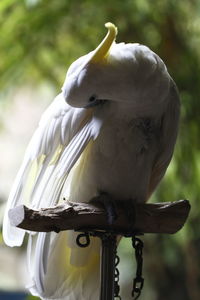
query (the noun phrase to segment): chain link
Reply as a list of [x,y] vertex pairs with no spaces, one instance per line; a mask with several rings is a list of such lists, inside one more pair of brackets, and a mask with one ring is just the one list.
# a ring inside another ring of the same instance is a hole
[[143,259],[143,242],[137,237],[133,236],[132,239],[132,245],[135,250],[135,255],[137,267],[136,265],[136,276],[134,280],[133,279],[133,284],[132,297],[134,297],[134,300],[138,299],[141,293],[144,283],[144,278],[142,277]]
[[120,290],[119,279],[119,275],[120,275],[118,267],[117,267],[120,261],[120,259],[118,255],[117,254],[116,252],[115,257],[115,272],[114,277],[115,275],[114,282],[114,298],[121,300],[121,296],[119,294]]
[[90,236],[88,232],[83,232],[85,233],[81,233],[77,235],[76,240],[77,245],[82,248],[88,247],[90,244]]

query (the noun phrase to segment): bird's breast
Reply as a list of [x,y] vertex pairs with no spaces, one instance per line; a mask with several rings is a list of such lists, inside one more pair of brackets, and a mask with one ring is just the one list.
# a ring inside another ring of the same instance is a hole
[[157,131],[155,128],[154,121],[147,118],[120,118],[114,116],[104,120],[104,124],[101,130],[100,134],[96,140],[90,143],[82,155],[78,165],[75,167],[72,183],[72,200],[87,202],[101,192],[106,192],[116,199],[122,200],[131,199],[138,201],[145,201],[147,193],[150,174],[156,151]]

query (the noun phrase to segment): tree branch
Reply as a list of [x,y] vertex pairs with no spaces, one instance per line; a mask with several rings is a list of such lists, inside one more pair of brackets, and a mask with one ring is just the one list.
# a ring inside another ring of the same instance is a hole
[[[112,225],[108,225],[106,212],[103,207],[97,205],[82,203],[76,203],[66,202],[64,203],[53,207],[36,210],[31,209],[23,205],[17,206],[9,211],[9,217],[12,225],[23,229],[40,232],[45,232],[54,231],[58,232],[62,230],[79,230],[83,229],[98,230],[111,230],[127,234],[131,229],[128,219],[124,212],[120,207],[116,207],[116,211],[118,216],[116,221]],[[134,231],[142,233],[168,233],[170,234],[175,233],[182,228],[188,216],[190,209],[190,204],[186,199],[174,202],[158,203],[136,204],[135,209],[135,220]]]

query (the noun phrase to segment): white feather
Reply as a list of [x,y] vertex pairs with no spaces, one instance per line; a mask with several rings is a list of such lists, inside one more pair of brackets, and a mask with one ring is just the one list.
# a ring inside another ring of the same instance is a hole
[[92,112],[81,108],[74,108],[68,105],[65,101],[62,94],[59,94],[45,112],[42,117],[38,128],[34,134],[28,146],[23,163],[17,175],[8,200],[3,227],[3,235],[5,243],[10,246],[21,246],[24,235],[24,230],[12,227],[9,222],[8,214],[8,210],[20,204],[27,204],[27,199],[30,199],[28,203],[31,207],[46,207],[50,205],[54,205],[60,200],[59,197],[62,191],[63,186],[68,174],[75,163],[90,140],[96,138],[100,130],[101,124],[98,120],[93,117]]

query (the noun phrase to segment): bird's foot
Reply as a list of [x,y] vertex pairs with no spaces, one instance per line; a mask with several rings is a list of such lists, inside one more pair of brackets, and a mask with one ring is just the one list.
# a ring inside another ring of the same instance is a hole
[[104,192],[100,192],[100,194],[92,199],[91,202],[92,203],[98,203],[102,204],[106,211],[107,215],[108,224],[111,225],[114,223],[117,218],[117,215],[115,207],[115,202],[113,198],[108,193]]
[[136,213],[136,204],[134,203],[136,203],[133,199],[129,199],[127,200],[126,200],[122,202],[121,203],[121,207],[124,212],[124,213],[128,220],[130,225],[130,232],[134,232],[135,230]]

